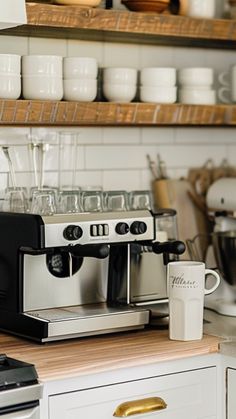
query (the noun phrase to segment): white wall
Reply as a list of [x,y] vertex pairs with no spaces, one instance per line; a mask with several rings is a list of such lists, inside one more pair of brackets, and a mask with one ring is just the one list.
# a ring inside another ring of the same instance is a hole
[[[149,188],[151,177],[147,165],[146,156],[147,152],[155,159],[158,152],[166,162],[169,175],[175,177],[185,176],[189,167],[202,165],[208,158],[212,158],[216,164],[220,164],[223,158],[227,158],[230,164],[236,165],[236,155],[235,128],[132,128],[100,127],[96,128],[84,127],[73,129],[79,133],[78,140],[77,181],[80,186],[91,185],[101,185],[106,189],[128,189],[126,190]],[[152,46],[81,41],[74,40],[48,39],[0,36],[0,53],[35,54],[55,54],[65,56],[92,56],[97,58],[100,67],[111,66],[131,66],[140,69],[147,66],[173,66],[177,69],[188,66],[213,66],[217,75],[220,72],[228,69],[231,64],[236,64],[236,51]],[[47,160],[48,172],[45,182],[51,185],[57,185],[57,170],[58,164],[55,155],[57,140],[56,132],[62,129],[32,128],[7,128],[0,128],[0,144],[27,144],[29,135],[39,138],[43,138],[50,142],[51,147]],[[19,173],[17,177],[18,184],[33,184],[31,168],[27,147],[14,147]],[[1,151],[0,153],[0,189],[5,188],[7,181],[7,164]],[[65,169],[71,170],[71,163],[67,161]]]

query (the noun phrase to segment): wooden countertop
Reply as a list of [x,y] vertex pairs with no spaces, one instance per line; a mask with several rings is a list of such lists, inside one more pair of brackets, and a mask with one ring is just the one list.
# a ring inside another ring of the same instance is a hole
[[113,334],[94,337],[67,340],[62,342],[50,343],[41,345],[9,335],[0,333],[0,352],[27,362],[35,364],[39,377],[40,381],[47,381],[115,370],[122,368],[138,366],[184,358],[200,355],[213,353],[218,351],[220,339],[216,337],[205,335],[202,340],[185,342],[171,341],[168,338],[168,331],[158,330],[145,330],[139,331]]

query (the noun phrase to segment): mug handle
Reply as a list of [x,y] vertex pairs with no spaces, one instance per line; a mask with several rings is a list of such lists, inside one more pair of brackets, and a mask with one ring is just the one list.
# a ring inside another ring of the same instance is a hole
[[205,276],[210,275],[214,276],[216,280],[216,282],[212,288],[208,289],[205,288],[205,295],[212,294],[210,293],[214,292],[219,285],[220,283],[220,277],[218,273],[213,270],[209,269],[206,269],[205,272]]
[[226,103],[231,103],[230,96],[230,88],[225,86],[218,89],[218,97],[221,102]]
[[229,81],[229,74],[226,70],[225,72],[223,72],[218,75],[218,79],[219,83],[223,85],[224,86],[229,86],[230,82]]

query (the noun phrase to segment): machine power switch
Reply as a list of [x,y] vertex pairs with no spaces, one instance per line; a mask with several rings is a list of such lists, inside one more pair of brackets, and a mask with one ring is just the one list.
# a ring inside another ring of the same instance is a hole
[[67,240],[72,241],[77,240],[81,238],[83,234],[83,232],[80,226],[74,225],[70,225],[66,227],[63,233],[64,238]]
[[135,221],[131,224],[130,228],[130,232],[135,235],[137,235],[144,234],[147,230],[147,226],[145,222],[139,221]]
[[121,222],[117,224],[115,229],[116,233],[120,235],[124,235],[128,233],[129,231],[129,226],[128,224],[124,222]]

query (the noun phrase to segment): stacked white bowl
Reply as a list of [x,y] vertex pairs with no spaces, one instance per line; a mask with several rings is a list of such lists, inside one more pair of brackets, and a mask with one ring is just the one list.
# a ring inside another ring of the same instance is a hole
[[63,63],[64,85],[64,99],[68,101],[82,101],[89,102],[94,101],[97,95],[97,84],[98,68],[98,64],[96,59],[92,57],[65,57]]
[[177,97],[176,76],[176,69],[169,67],[146,67],[141,70],[140,77],[140,84],[141,82],[140,91],[140,99],[142,102],[163,103],[172,103],[176,102]]
[[117,67],[108,67],[103,69],[103,94],[106,99],[110,102],[129,103],[135,98],[137,90],[137,76],[138,72],[135,68]]
[[21,92],[21,56],[12,54],[0,54],[0,99],[19,99]]
[[184,68],[179,71],[178,77],[178,81],[180,85],[179,92],[179,102],[186,104],[193,104],[210,105],[216,103],[216,91],[212,88],[214,81],[214,72],[212,68],[202,67],[194,67],[190,68]]
[[61,100],[63,96],[62,62],[62,56],[42,55],[28,55],[22,57],[22,76],[23,88],[22,90],[24,99],[47,100]]

